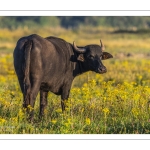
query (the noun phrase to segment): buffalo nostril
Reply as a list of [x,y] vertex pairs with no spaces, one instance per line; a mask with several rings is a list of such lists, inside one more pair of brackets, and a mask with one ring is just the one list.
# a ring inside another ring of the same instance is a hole
[[98,72],[101,73],[106,73],[107,71],[106,67],[100,67],[102,68],[98,68]]
[[103,72],[107,72],[107,71],[106,67],[102,67],[100,70]]
[[102,67],[101,70],[103,71],[107,70],[106,67]]

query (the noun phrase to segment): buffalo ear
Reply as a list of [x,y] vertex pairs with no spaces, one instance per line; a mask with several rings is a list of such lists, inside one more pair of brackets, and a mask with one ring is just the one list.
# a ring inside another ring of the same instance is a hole
[[83,54],[79,54],[77,58],[78,61],[84,62],[85,58],[84,60],[84,55]]
[[103,60],[111,58],[113,58],[113,57],[110,53],[106,52],[103,52],[102,59]]

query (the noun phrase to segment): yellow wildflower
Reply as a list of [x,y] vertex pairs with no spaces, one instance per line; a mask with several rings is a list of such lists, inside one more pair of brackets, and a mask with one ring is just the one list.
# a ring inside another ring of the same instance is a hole
[[56,124],[57,120],[54,119],[50,121],[53,122],[51,123]]
[[3,118],[0,118],[0,124],[2,124],[6,122],[7,121]]
[[110,112],[108,108],[104,108],[103,111],[105,114],[109,114],[109,112]]
[[85,121],[88,126],[89,124],[90,126],[91,122],[90,118],[86,118],[86,119]]
[[62,113],[62,109],[59,108],[55,111],[58,113]]

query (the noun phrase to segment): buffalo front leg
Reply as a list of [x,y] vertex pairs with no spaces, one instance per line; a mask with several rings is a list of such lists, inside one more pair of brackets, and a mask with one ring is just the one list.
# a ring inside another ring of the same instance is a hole
[[61,102],[62,112],[64,112],[66,107],[65,104],[66,106],[65,101],[68,99],[61,99]]
[[47,102],[48,92],[46,91],[40,90],[40,110],[39,117],[42,118],[40,117],[44,116],[44,112],[46,105],[47,107]]
[[64,112],[66,107],[66,102],[68,99],[70,91],[70,89],[66,88],[68,89],[63,89],[61,96],[61,102],[62,112]]

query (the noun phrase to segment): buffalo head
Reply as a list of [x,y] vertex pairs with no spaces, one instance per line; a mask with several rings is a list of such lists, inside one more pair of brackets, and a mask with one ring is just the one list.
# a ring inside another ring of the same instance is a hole
[[104,52],[104,48],[105,49],[103,44],[101,40],[100,41],[100,45],[88,45],[84,47],[77,47],[74,41],[73,44],[74,49],[78,54],[77,60],[81,62],[84,67],[84,69],[94,71],[94,72],[102,74],[102,73],[106,73],[107,71],[106,67],[103,65],[102,60],[109,59],[109,58],[113,58],[113,57],[110,53],[106,52]]

